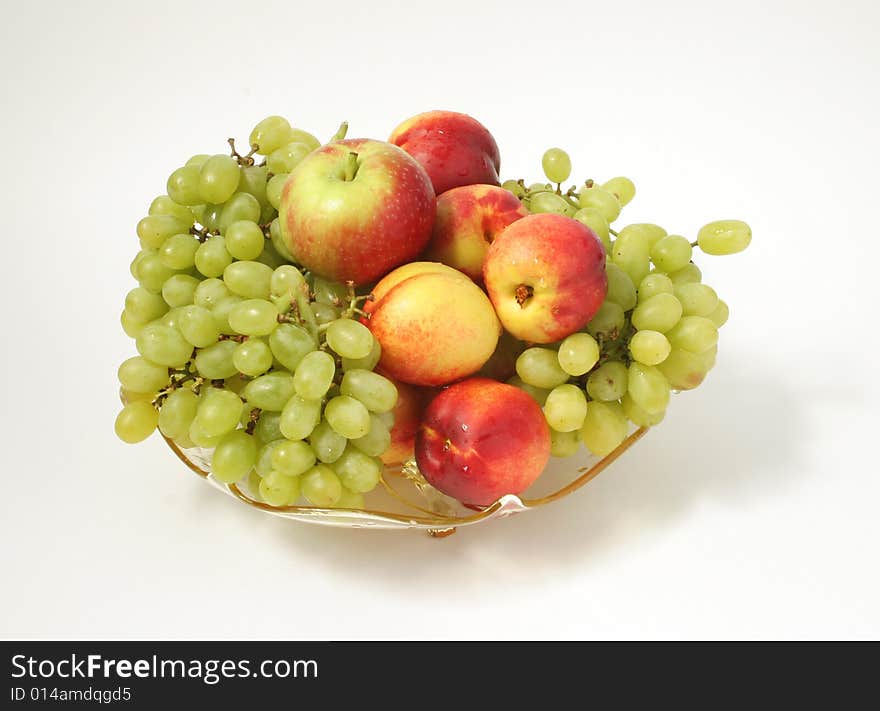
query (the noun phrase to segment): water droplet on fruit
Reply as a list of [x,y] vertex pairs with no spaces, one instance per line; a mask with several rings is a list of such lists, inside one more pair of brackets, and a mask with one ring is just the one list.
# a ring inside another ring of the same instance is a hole
[[468,432],[469,428],[467,424],[466,423],[462,423],[461,428],[463,432]]

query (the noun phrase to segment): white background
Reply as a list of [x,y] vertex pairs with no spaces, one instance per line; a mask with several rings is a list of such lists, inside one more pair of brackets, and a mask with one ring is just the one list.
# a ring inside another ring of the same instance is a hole
[[[4,495],[0,503],[0,635],[7,637],[315,638],[880,637],[877,312],[878,218],[878,4],[874,2],[668,2],[443,3],[288,2],[96,2],[4,3],[0,63],[3,85],[2,329]],[[640,191],[620,221],[654,221],[690,237],[709,220],[737,216],[753,226],[753,246],[738,257],[700,259],[704,276],[732,306],[716,368],[702,388],[675,398],[665,422],[587,488],[551,507],[435,540],[417,532],[337,531],[274,519],[239,505],[190,476],[156,437],[134,448],[115,441],[116,366],[135,351],[117,324],[136,244],[135,225],[172,170],[194,152],[223,152],[227,135],[245,139],[256,120],[277,112],[326,139],[347,118],[354,134],[382,138],[403,118],[434,107],[467,111],[488,125],[501,146],[504,176],[538,179],[541,152],[553,144],[570,150],[577,178],[630,175]]]

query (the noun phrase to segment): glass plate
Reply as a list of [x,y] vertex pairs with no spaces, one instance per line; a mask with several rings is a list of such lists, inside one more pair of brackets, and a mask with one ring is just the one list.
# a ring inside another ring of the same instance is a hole
[[[323,508],[305,505],[274,507],[259,501],[256,492],[249,492],[246,483],[226,484],[218,481],[210,473],[211,451],[200,448],[182,449],[169,439],[164,439],[171,449],[192,471],[214,487],[250,506],[276,516],[309,523],[354,528],[395,529],[423,529],[433,536],[441,537],[453,534],[458,527],[467,526],[527,511],[563,498],[584,485],[618,458],[647,432],[647,427],[633,430],[616,449],[604,457],[584,457],[585,450],[571,458],[553,459],[537,481],[521,495],[505,495],[487,507],[469,507],[441,493],[425,482],[413,460],[400,467],[386,467],[376,489],[365,496],[366,509]],[[582,466],[573,469],[573,461],[581,462]]]

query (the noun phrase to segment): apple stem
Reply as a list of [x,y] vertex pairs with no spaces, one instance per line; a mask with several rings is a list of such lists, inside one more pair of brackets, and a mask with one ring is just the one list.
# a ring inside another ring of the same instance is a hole
[[343,140],[347,134],[348,128],[349,126],[347,121],[343,121],[336,132],[331,138],[329,142],[330,143]]
[[518,304],[523,309],[525,304],[533,295],[534,291],[532,287],[524,284],[521,284],[515,288],[515,297]]
[[344,178],[346,182],[350,182],[355,178],[358,168],[358,154],[354,152],[349,152],[346,158]]

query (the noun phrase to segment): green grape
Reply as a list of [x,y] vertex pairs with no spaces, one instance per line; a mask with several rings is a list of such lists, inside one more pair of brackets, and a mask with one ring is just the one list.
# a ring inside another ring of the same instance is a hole
[[222,280],[215,278],[209,278],[200,282],[194,295],[194,304],[209,310],[222,298],[230,295],[229,291]]
[[302,475],[300,483],[302,493],[312,505],[320,507],[330,507],[337,503],[341,497],[343,488],[339,478],[330,466],[323,464],[318,464]]
[[199,280],[187,274],[178,274],[169,278],[165,283],[162,290],[162,297],[169,306],[176,308],[188,305],[193,303],[195,291],[199,284]]
[[311,434],[309,440],[312,448],[320,461],[326,463],[330,464],[334,462],[341,456],[347,445],[348,439],[334,430],[324,418],[314,429]]
[[159,319],[159,322],[163,324],[179,331],[179,323],[183,311],[183,307],[176,307],[171,309]]
[[125,311],[135,320],[145,323],[159,318],[168,311],[168,305],[162,297],[154,293],[143,287],[137,287],[128,292],[125,299]]
[[305,144],[309,148],[310,152],[320,147],[321,143],[314,135],[302,129],[296,128],[292,128],[289,134],[288,141]]
[[597,339],[608,340],[615,340],[622,331],[625,324],[625,314],[621,306],[612,301],[605,300],[601,305],[587,326],[587,330],[590,335]]
[[282,231],[281,221],[276,218],[271,221],[270,228],[270,242],[276,250],[281,258],[289,262],[295,261],[289,250]]
[[170,393],[163,402],[158,417],[158,427],[165,436],[175,440],[187,434],[197,412],[199,404],[199,398],[193,391],[183,388],[178,388]]
[[[379,413],[391,411],[397,403],[398,394],[397,389],[392,381],[377,373],[362,369],[352,369],[345,372],[340,385],[340,394],[356,399],[369,411]],[[355,439],[359,435],[348,438]]]
[[578,203],[581,208],[593,208],[598,210],[610,225],[620,216],[621,205],[615,195],[599,187],[595,187],[589,188],[585,187],[581,189],[578,198]]
[[677,271],[668,274],[675,287],[687,283],[697,283],[701,282],[702,276],[701,270],[693,263],[689,263]]
[[395,420],[395,416],[393,410],[388,412],[380,413],[371,413],[371,423],[375,417],[375,420],[381,421],[385,428],[387,428],[389,431],[393,428]]
[[657,242],[667,235],[666,230],[656,224],[646,223],[635,223],[626,226],[618,233],[618,238],[622,237],[626,241],[633,239],[640,244],[649,252]]
[[257,453],[257,444],[255,439],[243,430],[235,430],[225,435],[217,444],[212,456],[211,469],[213,477],[224,483],[233,483],[248,475],[255,464]]
[[224,340],[199,350],[195,358],[195,366],[200,375],[209,380],[223,379],[228,378],[237,373],[233,360],[233,355],[237,345],[234,341]]
[[270,154],[267,159],[267,163],[269,171],[274,174],[290,173],[313,149],[303,143],[295,141],[287,144],[277,149]]
[[316,456],[311,446],[303,441],[282,440],[272,451],[271,460],[273,469],[287,476],[297,476],[307,471],[316,464]]
[[709,223],[701,228],[698,233],[698,244],[701,250],[707,254],[714,255],[727,255],[740,252],[747,248],[751,241],[751,228],[744,222],[737,220],[722,220]]
[[219,228],[220,214],[221,216],[223,205],[221,204],[207,204],[202,207],[200,219],[199,220],[203,227],[210,231],[216,232]]
[[240,178],[239,165],[235,159],[227,155],[214,155],[205,161],[200,168],[198,184],[198,191],[201,197],[199,202],[219,204],[225,202],[230,199],[237,189]]
[[379,481],[382,469],[380,461],[354,448],[349,448],[343,454],[333,465],[333,469],[346,489],[359,493],[365,493],[374,489]]
[[166,240],[174,234],[187,232],[191,225],[171,215],[149,215],[138,222],[136,230],[139,238],[144,246],[154,249],[160,249]]
[[211,312],[201,306],[190,305],[182,308],[178,322],[178,329],[187,342],[198,348],[206,348],[217,342],[220,335],[220,331]]
[[323,351],[312,351],[302,359],[294,374],[294,384],[297,394],[308,400],[316,400],[321,398],[325,395],[332,384],[336,368],[334,359],[331,355]]
[[260,166],[242,166],[240,170],[241,174],[238,191],[250,194],[256,198],[262,207],[268,206],[268,201],[266,195],[266,187],[268,179],[268,167],[264,165]]
[[665,293],[660,293],[640,303],[634,310],[631,317],[633,325],[639,330],[651,330],[664,333],[672,328],[680,320],[682,313],[682,305],[673,294]]
[[560,458],[565,458],[576,454],[580,448],[581,442],[579,431],[561,432],[551,429],[551,455]]
[[268,336],[278,325],[278,311],[274,304],[268,301],[254,298],[244,300],[234,305],[229,312],[228,317],[230,327],[237,333],[248,336]]
[[[242,391],[242,395],[252,407],[256,407],[268,411],[282,411],[295,392],[294,378],[290,373],[278,370],[267,373],[248,382]],[[289,439],[298,439],[293,437]]]
[[342,357],[352,359],[366,358],[373,351],[374,338],[368,328],[359,322],[349,319],[339,319],[329,324],[325,334],[328,345],[338,354]]
[[551,389],[566,382],[569,376],[560,365],[556,351],[548,348],[534,347],[525,350],[518,357],[515,365],[518,376],[526,383],[542,389]]
[[278,471],[274,471],[260,480],[258,488],[259,493],[264,502],[274,507],[280,507],[289,505],[299,497],[300,491],[300,483],[298,477],[286,476]]
[[151,253],[143,257],[138,264],[138,280],[141,286],[155,293],[160,293],[163,285],[167,279],[174,275],[175,271],[166,267],[157,253]]
[[242,301],[241,297],[232,294],[222,298],[212,307],[211,313],[217,327],[221,333],[228,334],[235,334],[234,330],[229,323],[228,317],[231,311],[236,305]]
[[553,192],[554,190],[553,186],[548,183],[533,183],[528,186],[527,191],[530,193],[549,192]]
[[391,437],[390,430],[378,415],[371,413],[371,422],[369,432],[362,437],[351,441],[352,445],[364,453],[372,457],[379,457],[389,448],[391,441]]
[[663,293],[674,294],[674,286],[670,278],[664,274],[657,272],[649,274],[643,278],[638,287],[637,293],[639,302],[641,303],[658,294]]
[[156,429],[159,414],[149,401],[135,401],[125,405],[120,412],[115,421],[115,431],[118,437],[124,442],[133,444],[144,440]]
[[587,401],[583,391],[578,386],[571,384],[563,384],[555,388],[549,393],[543,409],[547,422],[552,429],[561,432],[571,432],[580,429],[586,416],[587,410]]
[[174,171],[167,180],[166,189],[169,196],[176,204],[183,206],[190,206],[197,205],[203,202],[200,193],[200,167],[195,165],[187,165]]
[[258,376],[266,372],[273,364],[272,352],[266,342],[257,338],[251,338],[238,345],[233,353],[233,363],[239,372],[252,377]]
[[511,385],[525,392],[535,400],[542,408],[545,403],[550,391],[549,389],[535,387],[526,383],[518,376],[514,376],[507,380],[507,384]]
[[525,190],[521,182],[517,180],[511,179],[503,182],[501,186],[504,189],[513,194],[518,198],[521,199],[525,196]]
[[226,248],[224,236],[215,235],[210,237],[198,247],[194,259],[195,266],[201,274],[207,277],[218,277],[223,274],[226,267],[232,263],[233,259]]
[[195,166],[199,168],[212,156],[209,154],[196,154],[187,160],[185,164],[187,166]]
[[140,264],[145,257],[151,254],[157,254],[156,250],[150,249],[141,249],[134,257],[130,264],[129,270],[131,275],[136,281],[139,280],[139,268]]
[[195,443],[190,439],[188,433],[185,433],[174,439],[174,443],[180,448],[185,449],[191,449],[196,447]]
[[243,221],[255,223],[260,220],[261,212],[261,207],[258,200],[251,194],[244,192],[240,192],[232,196],[224,205],[221,211],[219,219],[219,229],[225,235],[230,225],[236,222]]
[[242,220],[230,223],[225,232],[225,245],[230,254],[237,260],[254,260],[262,253],[265,243],[265,236],[259,226],[253,221]]
[[262,411],[258,419],[254,429],[254,435],[260,439],[260,441],[268,443],[283,438],[283,434],[280,429],[281,412]]
[[711,348],[717,344],[718,336],[718,330],[714,323],[708,318],[696,316],[684,316],[667,334],[670,343],[676,348],[694,353],[701,353]]
[[634,197],[636,193],[636,189],[634,183],[628,178],[621,176],[610,179],[601,186],[604,190],[613,194],[618,200],[621,207],[626,206]]
[[359,400],[347,395],[340,395],[331,399],[325,407],[324,415],[327,421],[336,432],[349,439],[356,439],[368,434],[371,422],[369,412],[365,405]]
[[176,202],[167,195],[162,195],[155,198],[151,204],[148,211],[148,215],[171,215],[187,225],[192,226],[194,222],[194,218],[190,209]]
[[569,375],[574,376],[582,375],[592,369],[599,360],[600,352],[599,346],[594,337],[586,333],[574,333],[564,339],[560,345],[557,356],[560,367]]
[[167,367],[153,363],[140,356],[135,356],[127,359],[118,367],[118,379],[124,389],[139,393],[155,393],[167,385],[169,381],[169,375]]
[[631,232],[626,235],[622,232],[613,243],[611,254],[612,262],[628,274],[633,283],[639,283],[650,272],[650,262],[647,248],[643,240],[637,233]]
[[343,487],[341,496],[333,506],[336,508],[356,510],[360,510],[364,508],[364,498],[362,494],[350,491]]
[[674,288],[675,297],[681,302],[684,316],[700,316],[707,317],[714,311],[718,304],[718,298],[716,292],[709,286],[699,283],[683,283]]
[[313,289],[315,301],[320,303],[338,307],[349,300],[348,289],[346,285],[339,282],[330,281],[314,275],[313,280]]
[[628,392],[635,403],[648,413],[656,413],[665,411],[669,401],[670,393],[670,385],[660,370],[653,366],[645,365],[635,361],[630,364],[628,378]]
[[284,296],[289,299],[298,294],[306,293],[309,289],[306,281],[299,269],[291,265],[282,265],[275,269],[270,279],[270,292],[272,296]]
[[[270,441],[262,446],[258,449],[257,457],[253,468],[260,477],[267,477],[273,470],[273,466],[272,459],[275,449],[289,440],[281,438]],[[258,437],[255,432],[254,436]]]
[[619,402],[609,402],[591,401],[588,406],[587,414],[580,432],[581,440],[591,452],[595,455],[604,457],[618,447],[625,440],[628,430],[628,424]]
[[200,398],[196,418],[202,432],[210,437],[216,437],[231,431],[237,427],[243,411],[244,404],[239,396],[227,390],[216,388],[211,388]]
[[618,361],[606,361],[589,375],[586,385],[587,392],[594,401],[615,401],[620,399],[627,390],[628,384],[628,377],[626,365]]
[[120,322],[125,333],[131,338],[136,339],[145,325],[145,323],[135,319],[127,312],[123,310],[120,317]]
[[321,400],[306,400],[294,394],[284,406],[280,421],[280,428],[285,437],[291,440],[301,440],[307,438],[312,432],[320,420],[321,408]]
[[651,249],[651,259],[658,269],[667,273],[672,273],[682,268],[690,261],[692,254],[692,248],[687,239],[679,235],[668,235],[657,242]]
[[213,449],[219,442],[223,436],[208,436],[201,428],[197,419],[194,419],[188,431],[187,435],[194,445],[208,449]]
[[665,410],[655,413],[649,413],[636,404],[628,392],[621,400],[621,407],[626,417],[632,422],[640,427],[650,427],[659,424],[664,418],[665,414]]
[[248,299],[268,299],[270,295],[270,283],[274,271],[269,267],[256,261],[241,261],[229,264],[223,272],[223,280],[231,292]]
[[162,324],[151,323],[143,327],[136,340],[136,347],[138,351],[144,358],[160,365],[177,368],[187,363],[192,353],[192,347],[177,330]]
[[718,328],[722,327],[727,321],[729,317],[729,309],[726,303],[719,298],[716,307],[708,316],[708,317],[715,325]]
[[269,116],[256,124],[249,137],[249,143],[252,148],[256,148],[256,152],[262,155],[267,156],[290,140],[292,130],[290,124],[285,118],[278,116]]
[[279,211],[284,186],[288,177],[288,173],[280,173],[272,176],[268,181],[266,191],[267,199],[272,207]]
[[541,192],[533,195],[530,199],[528,207],[530,212],[534,214],[541,213],[553,213],[563,215],[571,216],[575,214],[576,208],[569,203],[561,196],[551,192]]
[[256,261],[265,265],[274,270],[275,269],[288,263],[286,259],[279,254],[272,243],[264,241],[263,249],[256,259]]
[[120,396],[124,404],[140,401],[152,402],[155,398],[156,393],[140,393],[121,388],[120,391]]
[[624,311],[628,311],[634,308],[637,302],[637,296],[635,287],[633,281],[627,273],[616,264],[610,262],[606,264],[606,270],[608,281],[608,289],[606,298],[616,303],[622,307]]
[[163,264],[170,269],[181,270],[193,268],[195,261],[195,255],[200,245],[197,239],[191,234],[180,233],[169,237],[163,244],[159,252],[159,256]]
[[630,341],[629,350],[634,360],[646,365],[656,365],[664,360],[669,355],[671,348],[669,341],[664,334],[651,330],[644,330],[635,332]]
[[373,337],[372,342],[371,349],[368,355],[362,358],[351,358],[341,357],[343,371],[347,372],[355,369],[372,370],[376,367],[381,357],[381,347],[378,340]]
[[663,374],[669,382],[671,387],[677,390],[688,390],[697,387],[704,379],[706,375],[714,365],[718,347],[713,347],[702,353],[693,353],[674,347],[666,360],[656,366]]
[[542,158],[542,166],[545,176],[553,183],[559,184],[565,181],[570,177],[572,168],[570,157],[564,150],[557,148],[551,148],[545,152]]
[[[260,496],[259,491],[259,487],[263,477],[256,471],[256,464],[255,467],[248,475],[247,484],[247,492],[252,499],[259,500]],[[259,463],[260,454],[258,450],[257,460]]]
[[319,325],[329,324],[340,317],[339,312],[340,310],[326,304],[318,303],[312,303],[311,307],[317,323]]
[[299,364],[306,355],[314,350],[317,346],[314,339],[307,330],[294,324],[282,323],[273,330],[269,337],[269,346],[275,358],[286,368],[291,371],[295,371]]
[[610,237],[610,229],[607,221],[601,211],[595,208],[582,208],[576,211],[572,217],[586,226],[599,238],[603,245],[607,254],[611,252],[612,244]]

